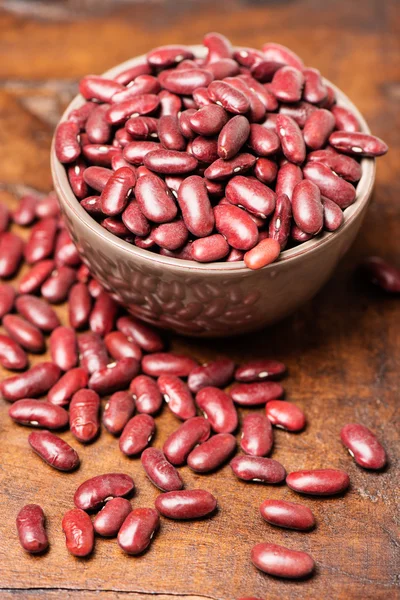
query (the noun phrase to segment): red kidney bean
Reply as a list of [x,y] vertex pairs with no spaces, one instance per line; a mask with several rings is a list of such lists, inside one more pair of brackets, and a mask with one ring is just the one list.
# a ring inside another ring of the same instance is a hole
[[119,217],[108,217],[101,221],[101,225],[110,232],[116,236],[125,238],[130,237],[130,232],[125,226]]
[[229,245],[223,236],[219,234],[215,234],[198,239],[193,242],[191,252],[191,259],[200,262],[213,262],[221,259],[229,253]]
[[216,138],[207,138],[199,136],[189,143],[187,150],[190,154],[194,156],[199,162],[207,164],[211,164],[218,159],[218,154],[217,149],[218,147]]
[[12,311],[14,304],[16,293],[14,289],[10,284],[2,283],[0,281],[0,320],[5,315]]
[[100,200],[100,196],[89,196],[80,202],[81,205],[89,214],[93,216],[102,214]]
[[244,81],[251,91],[256,95],[263,105],[267,111],[273,111],[277,110],[278,106],[278,101],[274,94],[264,85],[258,81],[250,75],[246,74],[243,74],[238,77]]
[[296,503],[280,500],[267,499],[261,504],[260,509],[261,516],[269,523],[276,526],[303,531],[311,530],[315,525],[315,519],[313,514],[308,507]]
[[207,88],[202,87],[195,89],[192,95],[194,101],[199,109],[205,106],[212,105],[213,105],[213,101],[211,99]]
[[124,90],[124,86],[117,82],[116,81],[99,76],[90,75],[85,77],[80,81],[79,88],[80,93],[88,100],[98,100],[102,102],[109,102],[113,95]]
[[209,440],[201,444],[191,451],[187,458],[187,465],[193,470],[199,473],[206,473],[214,470],[221,466],[229,458],[236,448],[236,441],[234,436],[229,433],[220,433],[210,438]]
[[362,264],[362,270],[370,282],[378,286],[387,292],[392,293],[400,293],[400,269],[399,269],[385,261],[381,258],[372,256],[365,259]]
[[233,49],[229,40],[223,35],[218,33],[213,32],[205,35],[203,39],[203,44],[208,50],[207,57],[206,61],[207,65],[214,63],[222,59],[231,58],[233,54]]
[[93,522],[94,531],[104,537],[116,537],[122,525],[132,510],[130,502],[124,498],[117,497],[109,500],[96,516]]
[[102,336],[106,335],[113,329],[115,318],[117,311],[117,304],[107,292],[102,291],[97,298],[93,309],[90,315],[89,321],[90,329],[94,332]]
[[248,141],[248,145],[255,151],[258,156],[268,156],[277,152],[280,147],[279,137],[272,131],[267,129],[261,125],[256,124],[252,124],[250,128],[250,133]]
[[236,115],[225,124],[221,130],[218,137],[218,155],[224,159],[231,159],[239,152],[240,148],[244,145],[248,138],[250,133],[250,124],[246,117],[240,115]]
[[244,254],[244,261],[247,267],[251,269],[259,269],[275,261],[279,256],[281,249],[280,245],[278,241],[267,237],[266,239],[262,239],[256,246]]
[[94,545],[94,532],[92,522],[88,514],[82,510],[74,508],[66,513],[65,514],[62,521],[62,528],[66,538],[66,545],[69,552],[73,555],[79,557],[84,557],[92,552]]
[[43,552],[47,549],[49,544],[47,534],[45,528],[45,516],[41,507],[36,504],[28,504],[23,507],[17,515],[16,524],[20,543],[23,549],[30,553],[35,554]]
[[106,367],[109,362],[105,345],[103,341],[99,335],[92,332],[88,332],[79,336],[78,339],[79,359],[82,367],[90,374],[98,371]]
[[51,429],[59,429],[65,427],[68,422],[68,413],[64,408],[45,402],[29,399],[19,399],[9,408],[9,416],[16,422],[22,425],[35,426]]
[[308,161],[317,162],[324,164],[341,177],[351,182],[358,182],[360,179],[362,174],[361,165],[354,159],[349,156],[336,153],[333,149],[329,150],[327,149],[311,152],[307,157]]
[[101,194],[100,200],[102,212],[111,216],[120,214],[125,208],[128,201],[128,198],[134,186],[136,181],[134,172],[128,167],[122,167],[116,170],[110,178]]
[[[136,140],[146,140],[150,138],[157,138],[158,120],[153,117],[139,116],[135,116],[137,117],[132,117],[127,121],[125,126],[130,135]],[[152,149],[159,147],[153,144]]]
[[262,457],[245,455],[236,456],[231,462],[230,465],[236,477],[244,481],[257,482],[271,484],[281,483],[286,477],[286,472],[283,466],[277,461],[273,459]]
[[290,66],[284,66],[276,71],[272,79],[270,89],[275,96],[282,102],[296,102],[301,99],[303,86],[305,80],[302,71]]
[[42,332],[35,326],[17,315],[8,314],[3,317],[3,326],[4,328],[11,338],[26,350],[35,353],[43,353],[45,346],[45,341]]
[[[35,219],[36,215],[36,205],[38,198],[31,194],[26,194],[20,198],[19,203],[17,209],[13,213],[12,218],[15,223],[21,226],[30,226]],[[5,231],[8,227],[0,227],[0,231]]]
[[158,135],[161,143],[166,149],[180,151],[186,149],[186,141],[179,128],[178,118],[172,115],[165,115],[158,120]]
[[37,432],[33,432],[28,436],[28,441],[32,449],[48,464],[55,469],[66,472],[72,471],[78,467],[80,461],[79,456],[75,450],[66,442],[54,434],[48,431],[41,431]]
[[256,63],[251,69],[251,76],[258,81],[264,83],[271,82],[276,72],[280,69],[284,67],[284,64],[280,62],[265,60],[263,60]]
[[267,403],[273,399],[282,396],[284,390],[280,384],[276,382],[266,381],[260,381],[262,382],[248,383],[235,383],[230,390],[230,395],[234,402],[242,406],[255,406]]
[[59,326],[53,331],[50,337],[50,353],[53,361],[62,371],[68,371],[77,365],[78,361],[77,344],[75,331],[71,328],[63,326]]
[[316,469],[314,470],[306,470],[289,473],[286,478],[287,485],[293,490],[299,493],[324,496],[338,494],[344,492],[349,486],[350,482],[348,474],[344,471],[335,469]]
[[80,130],[79,125],[71,121],[64,121],[58,125],[55,134],[55,150],[57,158],[61,163],[66,163],[66,164],[74,162],[79,156],[81,152],[81,148],[78,139]]
[[159,247],[168,249],[172,251],[182,247],[186,243],[188,236],[188,230],[182,219],[178,219],[169,223],[165,223],[153,228],[150,237],[153,242],[157,243]]
[[106,120],[109,124],[114,125],[122,123],[128,118],[134,115],[145,115],[151,113],[156,110],[159,105],[160,101],[159,97],[154,94],[141,94],[123,102],[111,105],[106,112],[105,115]]
[[150,233],[150,225],[147,219],[142,212],[137,201],[133,200],[128,205],[122,214],[122,220],[124,224],[130,231],[136,235],[145,236]]
[[248,383],[268,379],[272,379],[280,376],[284,374],[286,370],[286,366],[281,362],[275,360],[263,359],[251,361],[240,366],[236,370],[234,376],[236,381]]
[[321,194],[318,186],[311,181],[307,180],[303,180],[297,184],[293,192],[292,203],[292,211],[294,220],[297,226],[303,231],[310,234],[315,235],[320,232],[323,226],[323,206],[321,200]]
[[292,212],[292,206],[287,194],[280,194],[276,196],[276,205],[274,213],[270,221],[269,226],[268,234],[270,238],[276,240],[279,244],[282,251],[286,246],[290,231]]
[[384,155],[388,151],[388,147],[382,139],[365,133],[341,131],[336,131],[331,134],[329,138],[329,143],[337,150],[344,153],[356,155],[364,157],[374,157]]
[[159,150],[153,150],[146,154],[143,160],[146,167],[155,172],[163,174],[184,174],[193,171],[197,166],[197,160],[192,156],[186,152],[180,152],[171,150],[161,149]]
[[60,207],[58,201],[57,196],[54,192],[50,192],[46,197],[39,201],[36,205],[36,217],[39,219],[44,219],[50,217],[58,217],[60,214]]
[[279,114],[276,120],[277,130],[277,134],[281,143],[283,153],[290,162],[297,164],[303,163],[306,157],[306,149],[304,140],[300,129],[296,122],[292,118],[285,115]]
[[277,577],[292,579],[302,578],[311,574],[315,567],[314,559],[305,552],[292,550],[279,545],[268,543],[260,543],[253,547],[251,553],[251,559],[255,567],[268,574]]
[[354,187],[348,182],[334,174],[330,168],[319,162],[309,162],[303,169],[303,174],[306,179],[311,181],[319,187],[322,195],[327,197],[344,209],[351,205],[355,201],[356,191]]
[[77,272],[77,278],[79,282],[87,284],[89,280],[90,276],[90,272],[88,268],[85,264],[82,264],[79,268]]
[[225,110],[219,105],[210,104],[202,107],[191,115],[189,119],[191,129],[195,132],[202,136],[212,136],[217,135],[228,121],[228,116]]
[[200,390],[196,396],[196,403],[205,416],[209,421],[212,429],[217,433],[231,433],[237,428],[238,420],[236,409],[230,397],[224,392],[216,387],[208,386]]
[[233,57],[240,65],[250,68],[254,65],[264,60],[264,56],[262,52],[258,50],[252,48],[246,47],[238,47],[234,50]]
[[89,162],[93,163],[98,166],[107,167],[111,166],[112,158],[117,155],[120,155],[121,151],[119,148],[110,145],[98,144],[88,144],[83,147],[83,154],[85,158]]
[[63,302],[67,297],[69,291],[76,279],[76,271],[66,266],[61,266],[53,272],[52,276],[44,282],[41,288],[41,295],[52,304],[57,304]]
[[129,339],[122,333],[118,331],[113,331],[106,335],[105,340],[104,340],[108,351],[112,357],[116,360],[129,357],[134,358],[139,361],[142,357],[142,353],[140,347],[136,343]]
[[300,70],[304,70],[304,64],[300,57],[287,47],[277,43],[268,42],[262,46],[262,52],[266,60],[274,61],[293,66],[294,67]]
[[143,94],[157,94],[160,90],[160,84],[156,77],[148,74],[144,74],[138,76],[131,85],[114,94],[111,99],[112,104],[118,103],[126,101]]
[[279,400],[272,400],[266,404],[266,414],[271,423],[277,427],[288,431],[295,432],[302,430],[306,424],[306,419],[302,410],[293,403]]
[[192,417],[186,421],[174,432],[170,435],[164,444],[163,451],[169,462],[174,465],[181,465],[185,463],[189,454],[197,444],[205,442],[208,438],[210,434],[210,423],[203,417]]
[[12,232],[3,232],[0,237],[0,277],[5,278],[12,277],[16,272],[20,264],[22,258],[24,246],[22,239]]
[[302,243],[307,241],[311,239],[313,236],[302,231],[297,225],[293,224],[291,228],[291,237],[295,242]]
[[350,110],[345,107],[339,106],[333,106],[331,111],[335,119],[335,128],[339,130],[348,132],[349,133],[360,132],[360,125],[356,117]]
[[153,418],[147,414],[139,414],[132,418],[126,423],[119,441],[119,448],[126,456],[133,456],[139,454],[147,447],[155,433],[156,426]]
[[228,83],[221,81],[212,81],[208,87],[208,91],[211,98],[214,102],[220,105],[229,112],[236,114],[245,114],[250,108],[250,102],[243,92],[238,90]]
[[256,161],[256,157],[250,154],[242,153],[229,160],[218,159],[208,167],[204,173],[204,176],[209,179],[214,180],[226,179],[235,174],[239,174],[247,171],[252,168]]
[[128,514],[121,527],[118,534],[118,545],[127,553],[133,555],[142,554],[150,544],[155,533],[159,526],[159,516],[156,510],[151,508],[136,508]]
[[83,482],[77,489],[74,495],[74,503],[77,508],[86,511],[90,511],[98,509],[104,503],[115,497],[124,497],[130,495],[133,491],[135,487],[134,481],[129,475],[121,473],[108,473],[93,477]]
[[76,439],[82,443],[87,443],[92,441],[98,434],[100,425],[99,421],[100,399],[97,393],[92,390],[84,389],[79,389],[73,396],[70,405],[70,430]]
[[83,176],[86,183],[92,188],[99,192],[103,190],[110,177],[113,175],[113,170],[101,167],[91,166],[84,170]]
[[145,238],[141,238],[140,236],[135,236],[134,243],[137,247],[144,249],[148,249],[152,248],[155,244],[153,240],[149,237]]
[[28,363],[28,359],[25,353],[21,347],[13,340],[9,337],[5,335],[0,335],[0,363],[4,368],[12,370],[20,370],[25,369]]
[[162,87],[170,92],[180,95],[188,95],[192,94],[194,90],[200,87],[207,87],[212,81],[214,77],[212,73],[208,70],[197,68],[192,69],[178,70],[169,70],[161,72],[158,77]]
[[164,344],[159,334],[154,329],[133,317],[122,317],[117,320],[117,329],[140,346],[144,350],[147,352],[158,352],[163,349]]
[[29,264],[33,264],[44,259],[49,257],[52,253],[54,248],[57,230],[57,223],[54,217],[49,217],[39,221],[32,229],[30,237],[24,249],[24,255],[25,259]]
[[114,79],[119,83],[123,85],[127,85],[134,80],[138,76],[144,74],[151,74],[151,68],[149,64],[145,61],[137,64],[136,65],[125,70],[117,75]]
[[133,395],[136,405],[137,411],[140,413],[155,414],[161,408],[162,402],[162,397],[156,382],[151,378],[145,375],[139,375],[132,380],[129,388]]
[[196,361],[189,357],[182,355],[171,353],[155,353],[151,355],[144,356],[142,362],[142,369],[145,374],[156,377],[164,375],[172,375],[178,377],[187,377],[193,368],[197,365]]
[[269,420],[261,414],[249,414],[244,418],[242,428],[242,435],[240,444],[243,451],[247,454],[254,456],[264,456],[268,455],[272,448],[273,444],[273,431]]
[[[19,281],[18,290],[20,294],[29,294],[37,290],[51,274],[54,269],[55,264],[53,259],[48,259],[35,263],[32,267]],[[0,314],[1,316],[1,309]]]
[[[261,95],[254,90],[253,78],[248,79],[244,79],[237,77],[225,78],[225,82],[229,84],[239,91],[243,93],[250,103],[250,107],[248,113],[248,119],[252,122],[259,122],[265,118],[266,108],[266,104],[264,94]],[[277,104],[276,98],[274,99],[276,103]]]
[[66,229],[62,229],[59,233],[57,237],[54,254],[56,266],[59,267],[65,265],[75,267],[81,264],[80,256],[75,245]]
[[106,144],[109,140],[111,136],[111,126],[106,119],[106,113],[110,107],[109,104],[105,104],[96,106],[89,116],[86,125],[86,131],[89,141],[93,144]]
[[302,171],[298,166],[288,162],[280,167],[278,172],[276,184],[275,191],[277,195],[286,194],[290,201],[292,199],[293,191],[296,186],[303,178]]
[[162,494],[157,497],[155,503],[156,510],[164,516],[171,519],[182,520],[197,519],[207,516],[215,510],[217,506],[217,500],[211,493],[205,490],[196,489],[186,490],[174,491]]
[[335,119],[331,112],[325,109],[318,109],[308,117],[304,126],[303,134],[306,145],[313,150],[317,150],[322,148],[326,145],[327,141],[335,126]]
[[89,380],[89,387],[101,395],[106,395],[129,387],[130,382],[137,374],[139,370],[139,364],[137,360],[133,358],[127,357],[119,360],[104,367],[92,374]]
[[232,360],[223,358],[194,368],[189,375],[188,380],[188,388],[195,394],[205,387],[224,387],[229,384],[233,376],[235,365]]
[[243,210],[236,206],[222,205],[214,207],[214,212],[216,227],[217,231],[225,237],[231,247],[241,250],[248,250],[256,245],[258,238],[258,230],[256,225],[248,214]]
[[193,52],[187,46],[179,45],[167,45],[158,47],[150,51],[147,55],[147,61],[152,67],[161,68],[166,68],[171,67],[185,59],[193,59]]
[[300,128],[304,127],[307,120],[317,109],[317,107],[307,102],[301,101],[296,103],[290,104],[281,104],[279,111],[282,114],[291,117],[298,124]]
[[275,162],[269,159],[265,158],[259,158],[256,163],[254,169],[254,174],[260,181],[264,183],[269,184],[273,183],[276,179],[278,171],[278,168]]
[[88,376],[86,371],[81,368],[76,368],[70,370],[61,377],[51,388],[48,393],[48,401],[53,404],[63,406],[68,404],[74,393],[81,389],[86,387],[88,382]]
[[152,221],[158,223],[164,223],[173,220],[177,214],[177,208],[171,192],[165,186],[164,182],[154,174],[141,176],[137,182],[135,192],[140,209],[145,216]]
[[340,228],[343,223],[344,219],[343,213],[341,209],[336,203],[329,199],[321,197],[321,200],[323,204],[324,228],[329,231],[335,231]]
[[60,325],[58,317],[52,308],[44,301],[33,295],[25,294],[17,297],[15,305],[19,314],[35,326],[44,331],[51,331]]
[[91,311],[92,305],[91,297],[86,284],[84,283],[78,283],[73,285],[69,293],[68,301],[69,321],[71,326],[75,329],[80,329],[87,325]]
[[341,430],[340,434],[341,440],[357,464],[364,468],[373,470],[382,469],[385,465],[387,460],[385,450],[370,429],[358,423],[352,423],[344,426]]
[[16,376],[5,379],[0,383],[0,391],[3,397],[11,402],[28,397],[38,397],[46,393],[56,382],[59,378],[60,374],[60,370],[57,366],[50,362],[44,362],[36,365],[24,373]]
[[303,72],[305,82],[304,85],[303,96],[304,100],[313,104],[318,104],[322,102],[326,99],[328,94],[328,90],[326,86],[323,82],[320,73],[317,69],[311,68],[306,68]]
[[176,468],[170,463],[166,459],[162,451],[154,448],[148,448],[141,454],[141,463],[150,481],[157,487],[163,491],[168,492],[177,490],[181,490],[183,486],[183,482]]
[[225,191],[227,200],[231,203],[243,207],[253,214],[265,218],[272,213],[275,207],[275,195],[273,191],[262,183],[254,179],[250,179],[239,175],[231,179],[228,183]]
[[168,405],[172,413],[180,419],[185,420],[195,416],[196,410],[192,395],[186,383],[185,383],[178,377],[174,375],[161,375],[158,379],[157,383],[160,391]]
[[197,109],[188,109],[181,112],[178,116],[178,126],[179,130],[183,136],[187,139],[192,139],[195,137],[195,133],[193,129],[190,121],[191,117],[197,113]]
[[182,104],[181,98],[177,95],[170,92],[166,90],[162,90],[158,96],[161,105],[160,108],[159,117],[169,115],[177,116],[181,110]]
[[114,435],[119,435],[123,430],[125,426],[134,413],[135,407],[135,403],[133,399],[132,394],[128,392],[121,391],[113,394],[107,402],[104,409],[103,418],[103,424],[110,433]]

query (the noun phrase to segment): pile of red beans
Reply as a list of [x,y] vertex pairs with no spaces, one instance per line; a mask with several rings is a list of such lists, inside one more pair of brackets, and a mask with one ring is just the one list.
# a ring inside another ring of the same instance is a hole
[[[238,407],[262,407],[262,412],[253,412],[241,420],[240,452],[230,463],[233,474],[242,481],[271,485],[284,482],[298,494],[326,496],[342,493],[350,486],[347,472],[331,468],[287,473],[283,465],[269,457],[274,443],[273,426],[297,433],[307,425],[302,409],[283,399],[284,389],[278,380],[286,373],[285,365],[277,360],[261,359],[238,366],[226,357],[201,366],[193,358],[166,351],[164,341],[157,331],[127,314],[96,281],[82,263],[61,219],[54,193],[42,200],[31,194],[22,197],[18,208],[11,215],[5,205],[0,204],[0,313],[4,333],[0,333],[0,365],[12,371],[23,371],[0,381],[0,392],[3,399],[11,403],[9,415],[18,425],[35,427],[26,440],[33,451],[52,468],[66,472],[79,468],[79,452],[52,431],[69,429],[78,442],[84,444],[95,441],[102,426],[119,440],[119,450],[129,457],[138,457],[151,483],[161,490],[154,507],[132,508],[128,498],[134,491],[134,480],[126,473],[105,473],[83,482],[77,489],[73,499],[75,507],[63,515],[62,524],[68,550],[75,556],[87,556],[93,550],[95,531],[99,536],[116,537],[123,552],[134,555],[142,553],[149,545],[159,525],[160,516],[171,519],[195,519],[211,516],[217,508],[217,500],[208,490],[186,489],[178,468],[184,464],[197,473],[209,473],[223,467],[237,449]],[[269,574],[289,578],[302,577],[312,572],[315,562],[307,553],[261,542],[252,549],[251,559],[256,567]],[[382,469],[386,462],[385,452],[373,433],[361,424],[348,424],[341,431],[342,442],[359,465],[367,469]],[[315,520],[311,510],[303,504],[267,499],[260,506],[261,516],[271,525],[305,531],[314,527]],[[44,513],[40,505],[28,504],[18,513],[17,526],[21,546],[28,552],[41,553],[48,547]],[[150,445],[164,401],[177,420],[177,429],[165,440],[161,451]],[[69,325],[61,324],[53,306],[68,301]],[[10,221],[24,227],[31,227],[27,243],[8,229]],[[43,354],[48,346],[51,359],[29,368],[29,353]],[[25,269],[15,285],[3,281],[17,275],[23,262]]]
[[195,57],[190,47],[174,45],[155,48],[142,60],[113,79],[89,75],[81,81],[79,89],[86,102],[57,127],[54,149],[60,162],[65,164],[71,188],[84,209],[107,230],[140,248],[163,255],[202,262],[243,260],[250,269],[260,268],[276,260],[283,249],[308,240],[324,231],[336,231],[343,223],[343,210],[356,201],[356,185],[362,174],[359,158],[379,156],[387,152],[387,145],[378,138],[361,132],[358,120],[348,108],[336,104],[335,90],[325,83],[317,69],[305,67],[303,61],[288,48],[274,43],[266,43],[261,51],[251,48],[234,48],[223,35],[211,33],[204,37],[204,58]]

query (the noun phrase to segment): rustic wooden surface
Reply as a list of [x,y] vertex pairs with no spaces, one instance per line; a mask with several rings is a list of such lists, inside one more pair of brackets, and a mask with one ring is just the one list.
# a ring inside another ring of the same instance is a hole
[[[272,356],[288,363],[287,396],[306,411],[309,425],[300,436],[278,431],[273,456],[290,471],[302,468],[337,467],[348,470],[352,487],[343,497],[326,499],[300,498],[286,487],[250,485],[236,481],[228,466],[211,476],[198,476],[183,467],[182,474],[188,487],[205,487],[217,496],[221,510],[210,520],[182,523],[164,520],[150,551],[137,559],[123,555],[114,540],[98,539],[93,557],[80,561],[68,555],[60,527],[62,514],[71,507],[75,486],[90,476],[109,471],[125,471],[133,475],[137,484],[134,506],[152,505],[158,492],[146,479],[138,460],[129,460],[118,451],[117,441],[104,431],[96,444],[78,448],[83,464],[74,474],[60,474],[47,467],[27,448],[28,429],[10,424],[5,401],[0,401],[1,468],[0,473],[0,598],[85,599],[145,598],[152,593],[162,600],[178,596],[191,600],[201,597],[229,600],[248,594],[270,599],[388,599],[400,597],[399,482],[399,438],[398,397],[400,385],[400,300],[372,289],[355,276],[355,267],[362,257],[375,253],[400,263],[399,235],[400,221],[399,151],[400,101],[399,64],[400,15],[397,0],[338,0],[332,3],[315,0],[204,2],[200,1],[160,2],[28,2],[10,0],[0,2],[0,168],[1,198],[13,203],[12,193],[22,184],[46,191],[50,189],[49,149],[53,127],[61,110],[76,89],[77,79],[88,72],[99,73],[119,62],[159,44],[175,42],[197,43],[209,29],[227,33],[235,44],[259,46],[268,39],[289,45],[344,90],[363,112],[373,131],[389,143],[392,151],[379,162],[374,200],[359,238],[321,293],[292,317],[268,330],[232,341],[194,341],[172,338],[172,347],[205,360],[224,354],[241,362],[251,357]],[[318,566],[313,578],[300,582],[281,581],[261,574],[250,564],[249,553],[253,543],[268,541],[311,552]],[[369,425],[384,443],[391,460],[383,473],[370,473],[357,467],[340,444],[339,429],[352,420]],[[303,501],[315,511],[318,525],[313,532],[305,534],[272,528],[262,521],[257,508],[266,497]],[[43,557],[26,556],[18,545],[14,522],[19,508],[34,501],[42,505],[47,515],[51,550]],[[165,411],[159,419],[155,445],[159,447],[178,422]],[[67,432],[61,437],[79,447]],[[56,309],[66,322],[65,307]]]

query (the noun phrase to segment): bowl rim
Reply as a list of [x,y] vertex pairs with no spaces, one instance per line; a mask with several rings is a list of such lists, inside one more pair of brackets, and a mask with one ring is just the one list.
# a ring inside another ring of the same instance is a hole
[[[71,212],[80,220],[95,234],[131,257],[149,261],[160,266],[169,266],[181,270],[197,272],[237,273],[248,274],[252,271],[245,265],[244,261],[201,263],[194,261],[160,255],[137,247],[116,236],[105,229],[83,209],[74,194],[70,185],[65,166],[57,160],[55,149],[55,135],[53,135],[50,156],[51,169],[54,187],[61,204],[65,203]],[[354,203],[344,210],[344,222],[339,230],[332,232],[325,232],[321,235],[281,253],[277,261],[264,267],[256,272],[277,268],[281,265],[300,258],[305,254],[319,251],[341,237],[352,223],[363,210],[370,197],[375,180],[376,163],[374,158],[363,158],[361,161],[362,175],[356,187],[356,199]],[[358,109],[342,91],[327,79],[322,79],[334,89],[339,106],[344,106],[352,110],[360,123],[362,132],[370,134],[370,130],[363,116]],[[143,62],[146,58],[146,53],[123,62],[104,72],[102,76],[112,78],[123,71]],[[83,105],[86,100],[81,94],[77,94],[66,108],[58,123],[66,121],[71,111]],[[199,57],[204,56],[206,49],[200,45],[188,45],[194,54]]]

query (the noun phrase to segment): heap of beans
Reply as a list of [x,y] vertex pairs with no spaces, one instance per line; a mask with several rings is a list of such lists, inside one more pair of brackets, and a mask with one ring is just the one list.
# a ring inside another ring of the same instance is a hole
[[[197,474],[209,473],[222,467],[236,452],[239,407],[262,407],[262,411],[249,413],[241,420],[240,453],[230,461],[233,476],[244,482],[256,482],[268,485],[284,482],[298,494],[328,496],[345,492],[349,485],[347,472],[330,468],[287,473],[283,465],[269,457],[274,443],[273,426],[297,433],[307,425],[303,410],[283,398],[284,390],[278,380],[286,373],[285,365],[279,361],[262,359],[238,366],[226,357],[201,366],[193,358],[166,351],[164,341],[155,330],[127,314],[90,275],[63,225],[54,193],[40,200],[33,194],[22,197],[18,209],[12,214],[0,203],[0,316],[5,333],[0,333],[0,364],[8,370],[23,371],[0,382],[0,393],[10,404],[9,415],[17,424],[34,427],[26,442],[43,461],[58,471],[67,472],[80,468],[79,452],[54,432],[68,427],[79,444],[94,442],[102,425],[113,436],[119,436],[119,451],[129,457],[139,457],[150,482],[162,492],[156,499],[154,507],[132,507],[128,499],[135,487],[133,479],[125,473],[104,473],[83,482],[76,491],[73,500],[75,506],[63,516],[62,525],[69,552],[80,558],[93,552],[95,533],[105,537],[116,537],[122,550],[131,555],[140,554],[149,546],[159,525],[160,517],[180,520],[212,516],[218,501],[208,490],[186,488],[178,468],[186,464]],[[259,543],[252,549],[251,560],[257,568],[271,575],[289,578],[303,577],[314,570],[314,561],[308,553],[268,543]],[[344,426],[340,433],[341,440],[358,465],[366,469],[382,469],[386,463],[385,451],[373,433],[364,425],[353,423]],[[316,522],[312,511],[306,505],[280,500],[265,500],[260,507],[261,517],[270,525],[305,531],[311,530]],[[31,553],[40,553],[48,548],[44,511],[37,504],[27,504],[17,515],[17,529],[22,548]],[[180,424],[159,449],[150,446],[164,400]],[[40,362],[29,369],[29,353],[42,354],[48,345],[52,361]],[[61,323],[53,306],[68,300],[69,325]],[[24,227],[31,227],[27,243],[8,229],[10,221]],[[25,268],[15,286],[4,281],[16,275],[23,262]],[[96,513],[93,521],[88,513]]]
[[107,230],[140,248],[163,255],[202,262],[243,260],[249,268],[258,269],[276,260],[283,249],[308,240],[324,231],[336,231],[343,223],[343,211],[356,200],[356,185],[362,174],[359,158],[381,156],[388,148],[380,138],[362,133],[357,119],[351,110],[336,104],[335,91],[324,82],[317,69],[305,67],[301,59],[286,47],[273,43],[264,44],[262,51],[251,48],[234,48],[224,36],[211,32],[204,39],[205,58],[196,58],[189,47],[176,45],[152,49],[144,60],[111,79],[89,75],[81,81],[79,89],[87,103],[72,112],[56,130],[55,149],[59,161],[65,164],[71,187],[81,206]]

